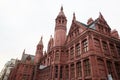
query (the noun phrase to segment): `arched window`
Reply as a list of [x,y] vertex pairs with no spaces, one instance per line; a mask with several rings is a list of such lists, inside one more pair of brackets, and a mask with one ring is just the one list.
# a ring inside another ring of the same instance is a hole
[[55,60],[58,61],[59,59],[59,51],[57,50],[55,54]]

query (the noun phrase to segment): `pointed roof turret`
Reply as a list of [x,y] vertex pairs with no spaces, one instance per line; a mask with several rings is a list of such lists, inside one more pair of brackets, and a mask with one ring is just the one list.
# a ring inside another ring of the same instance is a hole
[[57,17],[62,16],[66,17],[65,16],[65,15],[63,11],[63,7],[62,5],[59,13]]
[[41,38],[38,44],[41,45],[43,45],[42,37],[43,39],[42,35]]

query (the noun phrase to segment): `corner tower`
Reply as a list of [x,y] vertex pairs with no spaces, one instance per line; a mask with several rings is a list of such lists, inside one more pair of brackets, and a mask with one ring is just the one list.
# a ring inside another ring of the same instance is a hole
[[42,56],[43,58],[43,47],[42,36],[37,46],[36,51],[36,52],[34,60],[34,64],[37,64],[39,61]]
[[55,27],[54,40],[54,46],[63,46],[65,42],[66,38],[66,34],[67,28],[66,29],[67,20],[65,15],[63,11],[63,7],[61,7],[61,9],[55,21],[56,21]]

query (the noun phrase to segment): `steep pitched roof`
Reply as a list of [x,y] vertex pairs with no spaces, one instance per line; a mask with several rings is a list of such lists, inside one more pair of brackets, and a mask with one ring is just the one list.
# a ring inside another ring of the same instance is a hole
[[41,35],[41,38],[38,44],[39,45],[43,45],[43,40],[42,42],[43,37]]
[[105,27],[110,28],[106,21],[100,11],[99,16],[96,20],[97,22],[98,23],[106,25]]
[[[84,28],[88,28],[88,26],[87,25],[83,23],[78,21],[73,21],[75,22],[72,22],[70,29],[68,33],[69,35],[75,28],[80,27],[86,29]],[[75,25],[77,26],[74,26]]]
[[25,62],[24,61],[28,58],[26,57],[30,56],[32,62],[34,62],[34,55],[26,54],[24,53],[22,56],[21,61]]

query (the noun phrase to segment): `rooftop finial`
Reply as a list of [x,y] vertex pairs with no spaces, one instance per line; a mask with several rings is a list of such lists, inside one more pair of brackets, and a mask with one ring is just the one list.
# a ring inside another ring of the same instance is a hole
[[77,20],[76,19],[75,12],[73,14],[73,21],[72,19],[73,22]]
[[52,38],[52,35],[50,35],[50,38]]
[[43,37],[41,35],[41,41]]
[[99,18],[103,19],[103,16],[101,12],[99,12]]
[[23,54],[25,54],[25,50],[24,48]]
[[61,6],[61,11],[63,11],[63,6]]
[[73,14],[73,20],[76,20],[75,11]]
[[60,16],[66,17],[65,16],[65,15],[63,11],[63,7],[62,5],[59,13],[57,17]]

